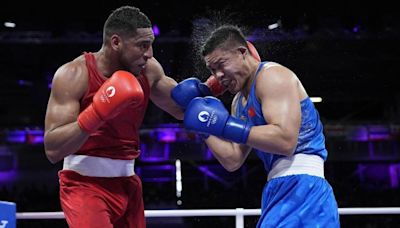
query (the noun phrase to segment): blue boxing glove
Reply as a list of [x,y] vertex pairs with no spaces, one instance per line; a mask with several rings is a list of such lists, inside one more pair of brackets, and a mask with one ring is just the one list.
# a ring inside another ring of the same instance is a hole
[[237,143],[246,144],[252,124],[238,118],[230,116],[230,115],[220,100],[214,97],[208,96],[204,98],[198,97],[193,99],[189,104],[186,110],[184,118],[184,124],[187,129],[199,132],[213,135],[224,138]]
[[192,77],[184,80],[177,85],[171,92],[171,96],[176,103],[184,109],[185,109],[193,98],[198,97],[212,96],[216,96],[220,95],[225,92],[226,88],[221,85],[215,77],[212,74],[205,83],[201,82],[198,78]]
[[177,85],[171,92],[171,96],[178,105],[185,109],[192,99],[196,97],[200,97],[212,95],[210,89],[198,79],[193,77],[184,80]]

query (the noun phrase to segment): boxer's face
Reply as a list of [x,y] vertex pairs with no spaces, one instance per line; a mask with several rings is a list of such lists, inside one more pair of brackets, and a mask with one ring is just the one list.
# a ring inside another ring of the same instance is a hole
[[245,84],[245,78],[246,80],[244,61],[244,56],[239,48],[228,50],[217,48],[209,54],[205,56],[205,61],[207,66],[216,77],[219,82],[227,88],[230,92],[234,94],[238,92],[242,89]]
[[123,66],[136,75],[138,75],[146,65],[148,59],[153,57],[153,53],[152,44],[154,41],[154,34],[151,28],[137,28],[137,33],[134,37],[126,38],[123,42],[123,47],[121,48],[120,61]]

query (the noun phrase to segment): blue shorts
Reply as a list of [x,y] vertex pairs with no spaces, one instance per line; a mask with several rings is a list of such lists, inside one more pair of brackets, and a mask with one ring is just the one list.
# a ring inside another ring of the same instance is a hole
[[297,227],[321,227],[328,228],[335,227],[340,227],[340,224],[337,203],[332,189],[329,183],[324,179],[319,177],[301,174],[302,175],[293,175],[275,178],[269,181],[264,187],[262,195],[262,210],[260,219],[257,225],[258,228],[275,227]]

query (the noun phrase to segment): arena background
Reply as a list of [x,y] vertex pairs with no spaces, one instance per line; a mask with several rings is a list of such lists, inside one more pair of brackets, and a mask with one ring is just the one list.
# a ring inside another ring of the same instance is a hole
[[[255,45],[263,59],[279,62],[291,68],[298,76],[312,97],[322,97],[322,102],[315,104],[325,125],[325,133],[329,156],[325,166],[325,175],[333,187],[340,207],[394,207],[400,205],[400,96],[399,83],[400,23],[398,9],[387,2],[366,3],[362,1],[249,1],[160,1],[54,1],[47,3],[35,1],[27,2],[4,2],[0,10],[0,200],[16,202],[18,212],[59,211],[57,171],[61,169],[62,161],[52,166],[45,156],[43,146],[44,116],[53,75],[57,67],[79,55],[83,51],[96,51],[100,49],[103,22],[112,9],[122,5],[130,4],[138,7],[150,17],[157,32],[154,46],[154,55],[162,64],[167,74],[179,81],[194,75],[204,78],[206,74],[198,63],[193,41],[193,29],[210,22],[232,22],[245,28],[246,34]],[[196,136],[183,131],[179,122],[150,103],[141,133],[143,154],[136,163],[136,172],[143,180],[145,209],[166,209],[259,208],[261,191],[267,177],[262,165],[254,155],[250,156],[242,168],[232,173],[225,171]],[[194,218],[148,219],[148,227],[234,227],[234,220],[230,217],[198,217]],[[400,215],[341,215],[341,227],[397,227],[400,222]],[[65,220],[18,220],[18,227],[67,227]],[[176,162],[178,158],[181,163],[183,189],[180,196],[176,193]],[[246,227],[254,227],[258,218],[250,216],[245,219]],[[228,108],[233,96],[226,94],[221,98]],[[14,22],[16,27],[6,27],[4,22]]]

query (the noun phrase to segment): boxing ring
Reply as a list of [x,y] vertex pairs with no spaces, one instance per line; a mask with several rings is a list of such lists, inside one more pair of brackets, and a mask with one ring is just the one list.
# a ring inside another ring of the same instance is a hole
[[[175,210],[145,210],[145,214],[146,218],[165,217],[165,218],[176,217],[215,217],[222,216],[235,217],[236,228],[244,228],[244,216],[259,216],[261,212],[261,209],[251,209],[237,208],[235,209],[197,209]],[[387,215],[400,214],[400,207],[361,207],[359,208],[339,208],[339,215]],[[16,215],[16,219],[65,219],[63,212],[17,212]]]
[[[187,159],[195,159],[204,160],[210,158],[211,154],[199,145],[204,144],[194,144],[194,147],[188,148],[197,150],[185,154],[176,152],[173,148],[169,146],[171,142],[185,143],[192,141],[200,140],[197,135],[182,132],[180,126],[172,125],[166,125],[158,128],[141,130],[142,142],[144,142],[141,148],[145,151],[141,156],[142,161],[151,162],[157,161],[172,160],[176,159],[176,164],[171,166],[168,170],[176,172],[175,175],[171,174],[174,178],[169,181],[173,181],[176,175],[176,186],[180,185],[182,180],[181,174],[181,165],[178,159],[184,156],[191,156]],[[235,222],[235,228],[241,228],[245,227],[245,216],[260,216],[261,209],[231,208],[233,209],[185,209],[145,210],[145,214],[146,218],[185,218],[208,217],[230,219]],[[383,215],[387,216],[400,215],[400,207],[347,207],[338,209],[341,216],[368,215]],[[57,220],[66,219],[62,211],[51,212],[17,212],[14,203],[10,218],[16,223],[17,220]],[[0,215],[0,228],[6,228],[14,226],[2,226],[3,221]],[[333,127],[327,126],[328,131]],[[159,144],[154,144],[155,140]],[[178,194],[178,186],[177,191]]]

